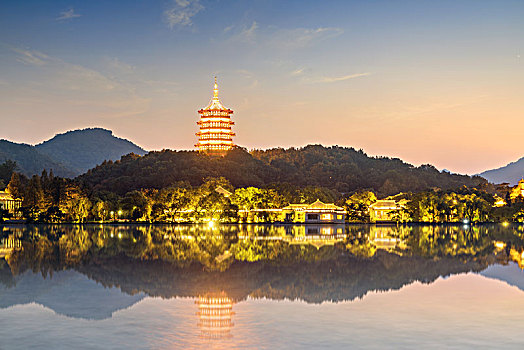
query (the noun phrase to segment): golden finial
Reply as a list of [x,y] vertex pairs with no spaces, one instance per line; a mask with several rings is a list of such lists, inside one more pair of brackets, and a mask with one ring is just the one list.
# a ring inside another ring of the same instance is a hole
[[213,99],[214,97],[214,99],[218,99],[218,91],[217,78],[215,75],[214,91]]

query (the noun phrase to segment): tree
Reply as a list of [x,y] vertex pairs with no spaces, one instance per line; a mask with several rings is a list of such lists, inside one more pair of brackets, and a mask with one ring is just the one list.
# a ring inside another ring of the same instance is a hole
[[87,218],[89,214],[90,210],[91,204],[87,197],[79,195],[72,198],[67,207],[67,213],[73,222],[84,222]]
[[13,172],[10,179],[7,189],[8,189],[10,194],[15,198],[19,199],[23,198],[24,188],[21,181],[20,176],[17,172]]
[[134,191],[127,193],[125,197],[121,200],[122,209],[134,220],[139,220],[144,219],[149,220],[150,216],[151,210],[150,202],[143,192],[139,191]]
[[28,208],[29,214],[31,220],[38,220],[38,214],[42,211],[43,207],[44,199],[44,192],[43,192],[39,176],[35,174],[30,180],[28,185],[26,188],[25,193],[23,197],[23,201],[22,206]]
[[92,212],[93,210],[94,217],[102,222],[110,219],[110,210],[109,205],[105,202],[101,200],[98,200],[93,207]]
[[1,204],[0,206],[0,222],[1,222],[5,221],[3,220],[10,217],[11,216],[8,210],[5,210]]
[[370,191],[362,191],[356,193],[352,195],[346,200],[345,204],[345,208],[348,213],[349,220],[359,222],[370,222],[369,206],[377,200],[377,199],[374,193]]
[[4,163],[0,165],[0,180],[1,180],[5,183],[9,182],[11,178],[13,173],[17,170],[18,166],[16,162],[8,159]]
[[87,218],[89,214],[91,206],[91,203],[87,197],[83,192],[77,185],[73,183],[66,184],[65,190],[63,196],[63,200],[61,200],[59,207],[61,211],[65,213],[71,221],[76,222],[84,222]]

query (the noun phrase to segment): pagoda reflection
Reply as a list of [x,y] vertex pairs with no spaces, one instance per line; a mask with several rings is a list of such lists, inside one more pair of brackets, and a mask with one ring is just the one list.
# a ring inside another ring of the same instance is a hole
[[232,317],[235,313],[232,311],[233,301],[223,292],[219,293],[208,293],[202,296],[199,296],[195,303],[198,305],[199,310],[197,313],[199,320],[198,324],[201,331],[201,337],[208,339],[218,339],[231,337],[231,329],[234,325],[232,321]]

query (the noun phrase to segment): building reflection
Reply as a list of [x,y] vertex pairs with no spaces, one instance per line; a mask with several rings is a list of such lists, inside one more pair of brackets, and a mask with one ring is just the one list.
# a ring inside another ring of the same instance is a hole
[[1,239],[0,242],[0,258],[5,258],[7,257],[15,250],[21,249],[22,245],[21,239],[14,234],[10,234],[9,236]]
[[389,251],[394,251],[397,247],[401,249],[405,249],[406,247],[404,240],[401,238],[405,235],[403,231],[407,228],[401,227],[375,226],[372,226],[370,230],[368,238],[369,242],[375,246],[378,249]]
[[521,270],[524,270],[524,252],[522,248],[518,249],[512,247],[509,252],[509,256],[512,261],[516,262]]
[[339,242],[343,242],[347,237],[344,225],[290,225],[288,226],[279,226],[275,229],[269,232],[255,232],[248,230],[239,233],[238,236],[239,240],[270,241],[280,241],[288,243],[290,245],[311,245],[319,249],[324,246],[332,246]]
[[198,306],[199,311],[197,313],[199,320],[198,324],[201,331],[201,337],[208,339],[219,339],[231,337],[231,329],[234,325],[232,321],[232,317],[235,313],[232,311],[233,301],[223,292],[219,293],[209,293],[198,297],[197,301],[195,302]]

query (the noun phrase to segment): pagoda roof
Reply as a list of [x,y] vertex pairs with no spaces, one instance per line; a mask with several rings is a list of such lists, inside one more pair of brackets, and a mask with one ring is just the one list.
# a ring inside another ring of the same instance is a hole
[[203,108],[198,112],[205,111],[228,111],[233,114],[233,111],[223,105],[220,101],[218,97],[218,91],[219,93],[217,82],[215,76],[215,80],[213,92],[213,97],[209,104],[204,108]]

